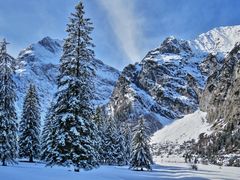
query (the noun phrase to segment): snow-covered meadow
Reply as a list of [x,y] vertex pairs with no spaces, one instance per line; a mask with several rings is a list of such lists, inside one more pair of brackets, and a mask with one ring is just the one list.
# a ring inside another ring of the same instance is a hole
[[22,163],[22,162],[16,165],[8,166],[4,167],[0,165],[0,179],[3,180],[81,180],[145,180],[153,180],[157,179],[166,180],[176,179],[181,180],[208,180],[240,180],[240,168],[232,167],[222,167],[211,165],[198,165],[198,171],[195,171],[190,168],[190,165],[183,163],[166,163],[162,164],[160,163],[153,166],[153,170],[151,172],[145,171],[144,172],[138,171],[133,171],[129,170],[127,166],[102,166],[98,168],[91,171],[81,171],[77,173],[73,171],[69,168],[57,167],[52,167],[54,168],[47,167],[43,164],[38,164]]

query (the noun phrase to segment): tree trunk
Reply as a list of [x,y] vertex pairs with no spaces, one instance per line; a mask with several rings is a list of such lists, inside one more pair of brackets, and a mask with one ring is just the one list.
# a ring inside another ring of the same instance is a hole
[[7,166],[7,165],[4,157],[2,161],[2,166]]
[[32,154],[29,158],[29,162],[31,163],[35,162],[33,161],[33,157]]

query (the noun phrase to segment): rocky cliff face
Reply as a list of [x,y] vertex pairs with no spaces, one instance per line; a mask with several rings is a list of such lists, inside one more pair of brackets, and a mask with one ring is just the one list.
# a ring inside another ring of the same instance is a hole
[[215,56],[207,56],[204,54],[196,54],[191,48],[189,42],[177,39],[173,37],[169,37],[162,43],[160,47],[149,52],[141,62],[136,64],[127,66],[123,71],[112,94],[109,106],[114,117],[121,121],[127,121],[135,123],[140,116],[144,115],[153,132],[165,125],[170,123],[175,119],[179,118],[186,114],[192,113],[198,108],[199,100],[199,96],[204,86],[205,79],[212,72],[212,68],[217,68],[217,61]]
[[239,143],[240,141],[240,91],[239,86],[240,88],[240,45],[238,42],[233,49],[225,59],[222,67],[218,70],[217,70],[208,78],[206,86],[202,96],[200,105],[201,109],[207,112],[207,117],[208,121],[212,123],[214,132],[212,136],[208,137],[211,141],[214,137],[216,142],[215,144],[219,144],[221,148],[217,149],[229,153],[239,151],[240,147]]
[[211,122],[218,120],[224,119],[226,121],[240,121],[240,91],[239,87],[240,83],[240,44],[238,43],[229,54],[224,61],[223,66],[217,70],[208,78],[205,89],[202,95],[200,106],[204,111],[208,112],[208,120]]
[[[198,130],[202,130],[202,133],[195,131],[192,134],[189,129],[188,129],[183,132],[183,136],[174,136],[173,140],[177,140],[177,143],[171,142],[170,144],[164,143],[158,137],[158,135],[162,136],[167,135],[169,129],[178,130],[185,126],[184,118],[185,119],[190,116],[186,116],[162,130],[159,130],[153,137],[153,139],[156,143],[156,153],[160,152],[160,156],[168,155],[169,153],[182,156],[184,153],[191,154],[191,153],[201,158],[203,161],[221,165],[237,166],[240,167],[240,87],[240,43],[236,42],[240,40],[239,26],[234,27],[227,27],[217,28],[199,36],[196,40],[190,42],[192,48],[194,52],[201,52],[206,55],[198,66],[201,72],[207,79],[205,83],[203,91],[198,94],[200,111],[201,110],[207,113],[204,118],[207,122],[207,128],[199,124]],[[187,122],[196,124],[197,116]],[[190,137],[188,142],[183,142],[185,136]],[[168,150],[166,152],[162,152],[162,147]],[[185,149],[180,148],[186,146],[189,148]],[[193,138],[198,141],[191,140]]]
[[209,122],[213,124],[212,128],[213,132],[211,135],[202,137],[199,142],[199,147],[204,147],[203,143],[207,144],[211,155],[217,156],[220,160],[225,158],[226,154],[233,154],[232,160],[228,162],[229,165],[233,165],[240,166],[240,104],[240,45],[238,42],[233,49],[225,59],[222,67],[218,70],[217,70],[208,78],[206,86],[202,96],[200,105],[201,109],[207,112],[207,118]]
[[[42,119],[51,101],[56,90],[56,78],[58,74],[59,61],[62,53],[62,41],[47,37],[32,45],[22,51],[21,51],[16,61],[16,68],[15,81],[17,85],[17,92],[18,98],[16,106],[18,113],[19,118],[20,116],[24,97],[30,82],[33,83],[37,86],[37,88],[40,98],[42,110]],[[115,85],[115,83],[119,76],[121,72],[111,67],[106,65],[101,61],[96,59],[92,62],[92,66],[95,70],[96,76],[94,79],[94,83],[96,88],[95,97],[93,100],[94,105],[98,106],[107,103]]]
[[[207,93],[207,91],[202,92],[205,87],[208,76],[207,89],[211,90],[215,85],[215,78],[225,66],[230,66],[230,62],[222,64],[225,58],[233,48],[236,42],[240,41],[240,26],[231,26],[216,28],[200,35],[194,40],[188,41],[180,40],[173,37],[166,38],[163,42],[160,47],[149,52],[141,62],[126,67],[123,71],[118,81],[113,93],[108,107],[115,118],[124,121],[135,122],[142,115],[146,116],[153,132],[159,128],[170,123],[175,119],[179,118],[196,110],[199,106],[199,100],[203,110],[208,111],[209,122],[215,118],[220,118],[225,112],[223,109],[225,105],[232,106],[237,105],[229,95],[228,101],[221,105],[226,97],[216,94]],[[223,88],[229,88],[229,82],[223,82]],[[220,94],[223,92],[220,84],[217,88]],[[227,114],[231,114],[229,111],[224,118],[229,118]],[[229,74],[229,77],[234,78],[233,74]],[[230,91],[224,92],[228,95]],[[236,88],[236,84],[232,85]],[[212,78],[212,84],[210,82]],[[218,103],[212,103],[213,101]]]

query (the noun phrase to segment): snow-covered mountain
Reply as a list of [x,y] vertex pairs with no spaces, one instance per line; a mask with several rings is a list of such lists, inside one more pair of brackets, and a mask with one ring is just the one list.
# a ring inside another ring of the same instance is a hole
[[61,41],[52,39],[47,37],[36,43],[31,45],[27,48],[21,51],[16,61],[16,68],[15,81],[17,85],[17,94],[18,98],[16,108],[17,106],[18,116],[20,116],[24,97],[30,83],[34,83],[36,86],[40,97],[41,103],[42,112],[45,112],[49,105],[56,90],[56,77],[58,73],[58,67],[59,59],[61,55],[62,48],[61,47]]
[[113,92],[109,105],[112,113],[115,118],[121,121],[127,121],[135,123],[139,116],[144,115],[150,127],[152,132],[154,132],[160,128],[187,114],[192,113],[197,110],[199,103],[199,96],[203,88],[207,78],[214,68],[218,68],[218,61],[216,56],[203,53],[196,53],[192,50],[188,41],[180,40],[173,37],[167,37],[159,47],[149,52],[141,62],[126,67],[122,73]]
[[[227,27],[217,28],[199,36],[201,37],[194,41],[200,43],[199,49],[195,50],[196,46],[192,47],[195,53],[198,52],[202,54],[210,53],[205,60],[204,59],[199,67],[201,71],[208,78],[205,82],[203,91],[199,95],[199,107],[201,111],[197,111],[192,114],[184,116],[184,118],[180,119],[158,131],[152,136],[152,144],[154,144],[154,151],[157,156],[168,156],[169,153],[177,156],[181,156],[185,153],[198,153],[198,156],[211,163],[224,164],[232,166],[240,166],[240,156],[240,95],[239,91],[240,81],[240,43],[238,42],[240,39],[239,28],[240,26]],[[212,54],[220,54],[225,55],[220,58]]]
[[[93,80],[96,88],[96,95],[93,101],[95,105],[101,105],[108,104],[107,108],[112,116],[121,121],[129,121],[135,123],[140,116],[144,115],[149,123],[153,132],[174,121],[175,120],[195,111],[199,108],[199,102],[208,77],[216,71],[220,69],[223,63],[221,57],[217,54],[227,54],[239,39],[239,32],[240,26],[230,26],[217,28],[202,34],[194,40],[187,41],[171,37],[166,38],[160,46],[150,51],[139,63],[128,65],[121,73],[115,69],[102,63],[101,61],[96,59],[92,64],[96,71],[96,78]],[[56,89],[56,77],[58,73],[58,67],[59,61],[62,51],[62,41],[46,37],[20,52],[19,56],[16,63],[16,73],[15,78],[18,88],[18,96],[17,107],[19,114],[22,106],[23,98],[29,83],[32,82],[37,85],[40,96],[43,112],[45,112],[49,104]]]
[[[209,122],[213,124],[214,133],[209,136],[204,136],[204,143],[208,141],[208,146],[214,148],[215,155],[223,155],[233,153],[239,154],[239,160],[238,164],[240,165],[240,43],[237,43],[224,60],[223,66],[218,70],[213,73],[208,79],[200,101],[200,107],[203,111],[207,112],[207,118]],[[201,141],[198,146],[202,146]],[[215,147],[222,147],[220,149]]]
[[[237,86],[238,69],[239,53],[240,31],[240,26],[230,26],[228,27],[224,27],[216,28],[200,35],[194,40],[188,41],[193,53],[197,54],[201,57],[205,57],[202,61],[200,57],[199,59],[201,62],[199,66],[195,64],[197,69],[199,69],[201,74],[205,75],[205,78],[203,78],[203,85],[204,91],[198,94],[200,103],[196,106],[200,105],[201,110],[208,112],[207,118],[211,123],[218,119],[219,120],[223,118],[228,119],[227,115],[232,114],[229,112],[225,112],[232,110],[239,113],[240,110],[238,109],[239,105],[234,104],[233,98],[238,103],[239,97],[235,98],[233,97],[237,96]],[[216,55],[220,53],[224,55],[224,60],[221,59]],[[226,99],[226,96],[230,97],[229,93],[232,93],[231,97]],[[234,106],[231,108],[226,108],[226,106]],[[232,92],[231,88],[235,88],[234,92]]]
[[234,47],[237,42],[240,42],[240,25],[236,25],[238,26],[231,26],[221,27],[215,28],[209,31],[198,36],[195,40],[191,41],[191,43],[196,49],[210,53],[215,53],[213,54],[221,53],[224,55],[225,55],[231,51]]
[[215,120],[219,120],[232,121],[232,122],[236,121],[236,126],[240,120],[240,88],[239,90],[240,84],[240,43],[237,43],[231,51],[226,57],[221,68],[213,73],[208,79],[204,90],[201,98],[200,105],[201,109],[208,112],[208,120],[213,123]]
[[[16,68],[15,81],[17,85],[17,90],[18,100],[16,105],[18,113],[18,116],[20,116],[23,103],[23,99],[25,95],[27,89],[30,83],[34,83],[36,86],[40,97],[42,109],[42,115],[44,115],[51,101],[56,90],[56,78],[58,74],[58,70],[60,58],[62,53],[62,46],[63,42],[59,40],[50,38],[51,37],[46,37],[38,42],[31,45],[27,48],[21,51],[16,61]],[[96,76],[94,82],[96,89],[95,97],[92,102],[96,105],[105,104],[108,100],[111,94],[114,87],[115,83],[119,76],[120,72],[117,70],[105,64],[101,61],[96,59],[92,63],[92,65],[95,70]]]
[[[207,151],[218,153],[216,155],[231,153],[240,154],[239,149],[240,140],[239,119],[240,106],[239,103],[239,73],[240,45],[235,43],[240,42],[240,26],[230,26],[217,28],[202,34],[195,39],[190,41],[178,39],[172,36],[165,39],[160,46],[148,52],[140,62],[126,66],[121,73],[117,70],[96,59],[92,61],[91,66],[95,69],[96,75],[94,82],[96,88],[95,97],[93,100],[94,105],[105,107],[109,115],[120,121],[127,121],[135,125],[140,116],[144,116],[150,128],[152,133],[156,132],[152,138],[152,144],[163,144],[167,141],[177,144],[176,152],[180,151],[182,142],[192,143],[191,139],[200,140],[195,144],[195,148],[208,147]],[[30,82],[34,83],[37,87],[41,102],[43,117],[56,91],[56,78],[58,74],[59,62],[62,51],[62,41],[47,37],[21,51],[15,63],[16,73],[14,77],[17,87],[18,100],[16,105],[19,118],[21,114],[23,99]],[[190,147],[189,143],[183,146]],[[220,151],[216,148],[223,147]],[[171,147],[168,145],[163,147]],[[155,146],[158,148],[163,146]]]
[[167,37],[158,48],[149,51],[142,61],[138,63],[128,65],[123,71],[115,87],[108,106],[112,115],[117,119],[121,121],[127,121],[135,123],[140,116],[144,115],[149,123],[152,132],[184,116],[197,110],[199,106],[199,102],[208,77],[221,68],[225,56],[233,49],[235,44],[240,40],[240,26],[223,27],[216,28],[200,35],[196,39],[187,41],[178,39],[174,37]]

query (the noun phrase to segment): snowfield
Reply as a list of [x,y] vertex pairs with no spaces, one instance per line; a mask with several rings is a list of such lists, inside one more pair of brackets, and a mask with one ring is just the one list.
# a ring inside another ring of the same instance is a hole
[[195,40],[191,41],[191,44],[197,49],[210,53],[220,53],[218,52],[225,54],[231,51],[234,47],[237,42],[240,42],[240,25],[235,25],[237,26],[231,26],[221,27],[215,28],[205,33],[199,35]]
[[166,126],[158,131],[152,136],[151,143],[153,144],[158,143],[162,143],[171,142],[181,144],[185,141],[188,141],[193,139],[197,140],[200,134],[203,133],[210,134],[211,132],[209,123],[207,123],[206,117],[206,113],[199,110],[197,110],[197,111],[191,114],[185,116],[181,119],[179,119],[175,121],[171,124]]
[[146,180],[153,180],[157,179],[166,180],[176,179],[181,180],[227,180],[239,180],[240,176],[240,168],[232,167],[221,167],[210,165],[198,165],[199,170],[197,171],[191,170],[190,166],[186,164],[182,163],[168,164],[157,164],[153,166],[153,171],[149,172],[133,171],[129,170],[127,166],[120,167],[108,166],[101,166],[100,168],[90,171],[82,171],[78,173],[74,172],[70,168],[56,167],[52,167],[54,168],[47,167],[43,164],[36,164],[22,163],[22,162],[17,165],[9,166],[6,167],[0,166],[0,179],[3,180],[67,180]]

